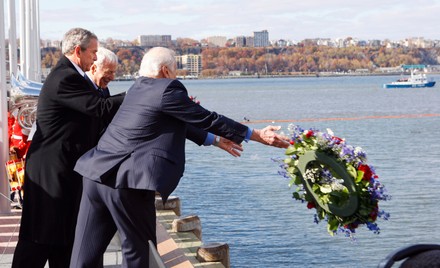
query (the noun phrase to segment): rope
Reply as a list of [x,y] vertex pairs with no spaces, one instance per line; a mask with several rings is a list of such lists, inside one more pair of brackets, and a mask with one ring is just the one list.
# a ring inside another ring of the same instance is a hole
[[377,119],[391,119],[412,118],[435,117],[440,117],[440,114],[435,113],[433,114],[414,114],[394,115],[370,116],[350,117],[322,118],[314,118],[292,119],[287,119],[269,120],[271,119],[263,120],[250,120],[245,118],[245,121],[241,122],[243,124],[267,123],[278,123],[301,122],[306,122],[329,121],[352,121],[356,120]]

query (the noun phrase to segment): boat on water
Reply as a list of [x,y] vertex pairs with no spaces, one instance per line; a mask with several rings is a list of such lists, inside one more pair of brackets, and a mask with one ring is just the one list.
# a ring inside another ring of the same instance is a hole
[[408,66],[403,66],[402,68],[411,70],[411,75],[408,77],[401,78],[396,81],[389,83],[384,84],[382,88],[418,88],[433,87],[436,83],[433,79],[429,79],[426,75],[425,73],[418,73],[417,68],[420,68],[419,64],[414,67],[414,65],[406,65]]

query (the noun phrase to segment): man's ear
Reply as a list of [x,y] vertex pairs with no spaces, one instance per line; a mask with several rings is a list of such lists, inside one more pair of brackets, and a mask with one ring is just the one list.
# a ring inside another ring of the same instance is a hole
[[94,64],[92,64],[91,68],[90,66],[90,71],[92,74],[93,76],[95,74],[97,70],[97,66]]
[[74,52],[74,53],[76,57],[80,57],[81,48],[78,44],[76,47],[75,45]]
[[164,78],[170,78],[169,70],[167,66],[165,65],[163,65],[160,70],[161,76]]

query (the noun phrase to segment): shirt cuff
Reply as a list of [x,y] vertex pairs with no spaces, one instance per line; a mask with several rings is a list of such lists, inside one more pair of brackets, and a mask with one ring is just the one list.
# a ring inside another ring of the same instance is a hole
[[204,146],[208,146],[212,145],[214,141],[215,135],[211,133],[208,133],[208,134],[203,144]]
[[247,133],[245,137],[245,142],[248,142],[250,140],[253,130],[252,128],[248,127],[248,129]]

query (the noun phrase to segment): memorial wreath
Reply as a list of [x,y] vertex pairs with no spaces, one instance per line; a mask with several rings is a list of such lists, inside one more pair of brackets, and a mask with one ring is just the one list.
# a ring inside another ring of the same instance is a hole
[[342,233],[353,239],[356,230],[360,225],[365,225],[377,235],[380,231],[376,221],[378,217],[388,221],[389,213],[379,209],[379,201],[389,200],[390,196],[379,179],[373,167],[366,162],[366,154],[361,148],[348,145],[345,140],[334,135],[330,129],[325,133],[315,129],[305,130],[295,125],[289,125],[288,130],[291,137],[291,145],[286,150],[287,157],[283,160],[279,160],[282,169],[279,173],[290,180],[289,186],[296,188],[292,197],[307,204],[307,208],[317,210],[314,216],[316,224],[325,219],[328,231],[331,235]]

